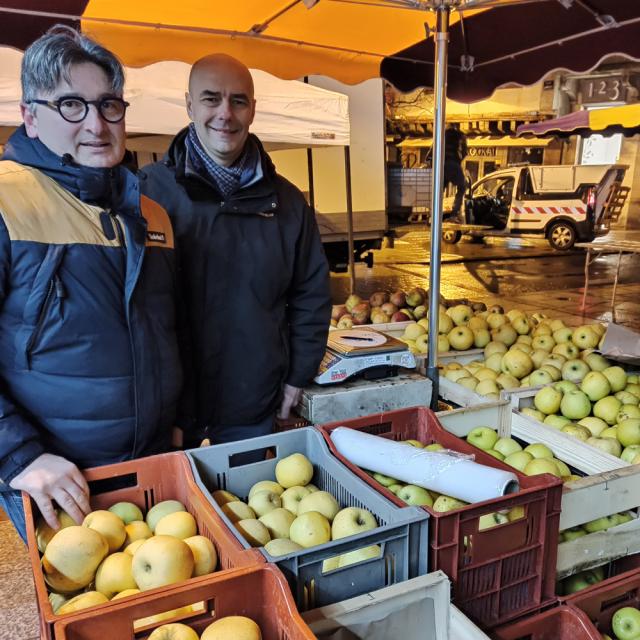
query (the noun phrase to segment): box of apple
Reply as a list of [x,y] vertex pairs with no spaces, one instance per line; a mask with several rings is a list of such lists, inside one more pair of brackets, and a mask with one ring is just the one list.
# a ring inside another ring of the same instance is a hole
[[[441,377],[463,387],[477,399],[481,396],[490,399],[498,399],[502,391],[508,391],[524,387],[534,387],[565,379],[570,379],[582,372],[583,377],[588,370],[605,368],[610,364],[600,355],[592,352],[603,340],[606,330],[603,324],[584,325],[573,329],[566,326],[561,319],[548,319],[544,314],[536,313],[528,315],[520,309],[513,309],[504,314],[502,307],[495,305],[486,311],[470,315],[470,309],[453,318],[462,323],[453,329],[455,337],[453,343],[451,333],[447,337],[453,349],[476,347],[484,348],[484,357],[465,364],[451,362],[441,367]],[[448,309],[446,313],[450,315],[454,309]]]
[[[88,482],[120,483],[133,475],[136,479],[134,486],[93,492],[90,499],[93,510],[79,525],[65,511],[57,510],[59,529],[55,531],[43,520],[30,500],[25,501],[25,516],[29,549],[40,613],[47,638],[53,638],[53,624],[60,619],[100,605],[141,597],[149,591],[213,573],[220,565],[233,568],[254,565],[263,561],[259,554],[245,551],[226,528],[221,519],[208,506],[195,486],[185,453],[171,453],[85,470],[84,474]],[[149,504],[152,493],[159,500],[145,512],[143,505]]]
[[[418,553],[428,538],[428,514],[417,508],[399,509],[388,502],[366,483],[355,477],[330,454],[320,433],[312,428],[302,428],[253,439],[188,451],[198,486],[245,548],[258,548],[268,562],[277,563],[289,580],[299,609],[304,610],[328,604],[386,586],[385,570],[389,557],[394,557],[393,583],[427,572],[427,558]],[[231,465],[234,455],[266,449],[276,450],[276,457],[238,466]]]

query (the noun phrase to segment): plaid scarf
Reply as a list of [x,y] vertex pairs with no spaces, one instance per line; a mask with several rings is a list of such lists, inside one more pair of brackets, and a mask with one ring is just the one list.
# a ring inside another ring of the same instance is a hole
[[242,153],[232,166],[226,167],[220,165],[213,161],[207,153],[198,137],[194,124],[190,123],[188,135],[185,140],[189,159],[197,173],[202,174],[211,179],[224,197],[228,197],[249,183],[254,179],[260,159],[258,147],[253,140],[249,138]]

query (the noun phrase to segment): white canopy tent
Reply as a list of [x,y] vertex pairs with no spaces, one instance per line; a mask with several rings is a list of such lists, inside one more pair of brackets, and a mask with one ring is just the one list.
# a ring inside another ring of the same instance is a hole
[[[270,148],[281,148],[319,146],[346,146],[350,145],[348,96],[297,81],[283,80],[259,70],[252,70],[258,110],[251,130]],[[189,123],[185,107],[185,94],[190,66],[180,62],[162,62],[142,68],[127,68],[125,99],[132,104],[127,113],[127,130],[129,134],[152,134],[173,135]],[[21,93],[19,78],[22,52],[4,46],[0,50],[0,126],[18,126],[21,122],[19,103]]]

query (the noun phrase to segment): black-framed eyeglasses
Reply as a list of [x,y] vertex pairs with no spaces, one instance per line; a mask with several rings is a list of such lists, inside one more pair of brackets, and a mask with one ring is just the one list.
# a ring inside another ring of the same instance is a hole
[[77,96],[66,96],[53,101],[37,99],[29,100],[27,104],[33,103],[43,105],[58,111],[62,118],[67,121],[73,123],[77,123],[83,121],[86,117],[89,111],[89,106],[92,105],[96,107],[101,117],[106,121],[110,123],[119,123],[124,117],[129,103],[118,97],[104,97],[97,100],[88,101],[81,97]]

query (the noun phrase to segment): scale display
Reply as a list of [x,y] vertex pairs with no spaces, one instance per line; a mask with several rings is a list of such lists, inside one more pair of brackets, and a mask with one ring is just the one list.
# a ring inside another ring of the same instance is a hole
[[415,357],[407,350],[406,345],[393,337],[371,329],[331,330],[328,340],[326,352],[314,381],[319,384],[334,384],[339,383],[357,374],[375,371],[376,377],[386,377],[396,373],[398,367],[413,369],[416,365]]

